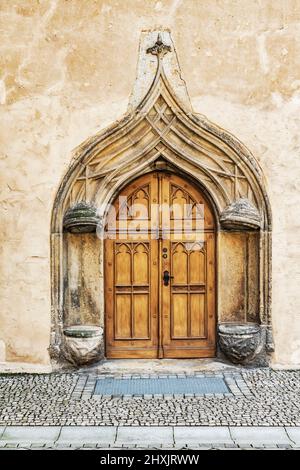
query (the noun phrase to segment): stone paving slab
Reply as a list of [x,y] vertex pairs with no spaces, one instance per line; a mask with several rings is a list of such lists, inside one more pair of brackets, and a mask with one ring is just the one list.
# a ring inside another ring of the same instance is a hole
[[4,437],[0,438],[0,449],[7,449],[95,449],[216,449],[300,449],[300,427],[287,429],[283,427],[243,427],[231,428],[227,426],[219,427],[139,427],[132,427],[128,426],[122,427],[77,426],[63,427],[41,427],[37,430],[35,426],[25,428],[12,426],[6,428]]
[[109,443],[115,443],[117,428],[112,426],[110,427],[106,426],[100,427],[102,426],[63,426],[57,442],[59,444],[66,442],[72,443],[76,442],[83,443],[98,443],[100,442],[104,444]]
[[178,426],[174,428],[174,437],[176,444],[203,444],[212,443],[233,444],[228,427],[210,427],[206,426],[198,427],[194,427]]
[[41,442],[43,443],[56,441],[59,436],[61,430],[61,426],[20,426],[7,426],[1,437],[1,441],[10,442],[23,442],[21,443],[29,442],[33,442],[37,443]]
[[265,427],[267,428],[259,427],[229,427],[230,431],[233,441],[239,444],[250,444],[255,445],[260,444],[264,445],[273,443],[278,444],[292,444],[286,432],[284,427]]
[[116,442],[116,445],[133,444],[145,445],[166,444],[174,444],[173,431],[173,427],[119,427],[118,430]]
[[291,440],[294,444],[300,447],[300,427],[285,427],[287,434]]

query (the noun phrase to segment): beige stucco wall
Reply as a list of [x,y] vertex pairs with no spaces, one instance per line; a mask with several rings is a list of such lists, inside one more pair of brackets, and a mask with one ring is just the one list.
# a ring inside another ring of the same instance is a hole
[[273,211],[274,226],[273,241],[273,321],[275,340],[274,364],[288,366],[300,365],[300,216],[299,212],[300,192],[300,121],[299,117],[300,105],[300,0],[294,0],[151,0],[70,0],[1,0],[1,73],[0,77],[1,147],[1,202],[0,326],[1,360],[45,364],[49,363],[48,351],[50,327],[50,259],[49,238],[51,210],[56,191],[72,157],[72,150],[84,140],[125,113],[135,78],[140,34],[143,29],[170,28],[194,110],[205,115],[238,137],[253,153],[263,168]]

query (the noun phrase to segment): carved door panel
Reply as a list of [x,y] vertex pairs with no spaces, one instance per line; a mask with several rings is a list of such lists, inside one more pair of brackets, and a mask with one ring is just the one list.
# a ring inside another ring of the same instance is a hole
[[181,177],[160,172],[147,175],[137,180],[122,191],[114,206],[117,216],[115,240],[109,239],[105,241],[106,259],[106,353],[108,357],[141,357],[145,358],[170,357],[211,357],[215,355],[215,253],[214,220],[208,203],[199,190]]
[[173,358],[204,357],[213,357],[215,353],[215,253],[214,220],[210,207],[199,190],[182,178],[174,175],[163,178],[162,191],[162,198],[171,209],[163,216],[162,222],[165,228],[165,237],[161,242],[163,255],[161,259],[161,272],[170,274],[169,282],[163,282],[161,289],[162,307],[161,319],[162,319],[160,356]]
[[158,201],[157,186],[157,178],[151,174],[143,177],[131,184],[121,192],[108,216],[108,222],[107,233],[114,232],[114,215],[116,215],[116,237],[105,241],[106,326],[106,357],[127,358],[156,358],[158,345],[158,261],[157,240],[151,238],[151,224],[155,224],[156,216],[155,210],[151,210],[151,202],[156,205]]

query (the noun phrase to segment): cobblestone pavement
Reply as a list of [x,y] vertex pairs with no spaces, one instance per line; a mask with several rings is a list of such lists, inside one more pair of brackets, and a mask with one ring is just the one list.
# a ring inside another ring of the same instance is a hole
[[300,371],[276,371],[269,369],[241,370],[237,373],[223,373],[230,386],[231,394],[196,396],[158,396],[114,397],[93,395],[96,378],[95,374],[65,373],[55,373],[47,375],[26,374],[22,375],[0,375],[0,426],[19,425],[67,426],[71,425],[88,426],[203,426],[300,426]]

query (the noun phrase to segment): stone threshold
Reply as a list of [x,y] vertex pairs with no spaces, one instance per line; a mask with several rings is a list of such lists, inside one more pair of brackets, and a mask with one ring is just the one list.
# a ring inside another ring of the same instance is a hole
[[53,369],[51,365],[36,364],[19,362],[0,362],[0,374],[25,374],[23,373],[30,374],[48,374],[53,372]]
[[105,359],[99,362],[89,366],[83,366],[75,371],[81,374],[130,374],[180,374],[202,372],[210,372],[214,373],[226,371],[239,371],[244,369],[244,367],[239,365],[234,365],[221,359],[215,358],[208,358],[194,359],[189,359]]
[[10,426],[0,427],[0,449],[7,449],[79,449],[168,449],[220,449],[224,448],[241,449],[300,449],[300,427],[247,427],[219,426],[215,427],[201,426],[130,426]]

